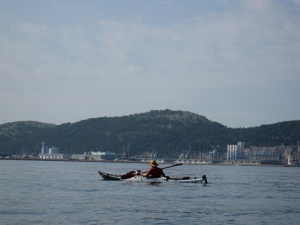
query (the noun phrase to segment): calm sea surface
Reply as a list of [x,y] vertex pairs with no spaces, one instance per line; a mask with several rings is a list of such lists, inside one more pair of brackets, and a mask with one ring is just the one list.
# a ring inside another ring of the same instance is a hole
[[[195,176],[200,177],[206,173],[209,185],[183,183],[179,184],[168,182],[155,185],[144,183],[120,181],[104,181],[96,171],[100,170],[118,174],[137,169],[148,170],[149,165],[140,163],[67,162],[27,161],[0,160],[0,224],[7,224],[155,224],[299,224],[300,218],[300,168],[278,167],[217,166],[193,165],[184,165],[171,168],[165,170],[166,175],[175,176]],[[162,163],[161,167],[169,165]]]

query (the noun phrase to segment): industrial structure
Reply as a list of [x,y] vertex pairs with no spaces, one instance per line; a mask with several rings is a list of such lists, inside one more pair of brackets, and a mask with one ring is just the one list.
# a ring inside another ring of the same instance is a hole
[[238,142],[238,145],[227,145],[227,160],[230,160],[243,159],[244,155],[244,142]]
[[45,147],[45,142],[42,143],[42,148],[41,153],[44,154],[59,154],[59,148],[57,147],[50,147],[50,148],[46,146]]
[[107,152],[101,152],[99,151],[95,152],[91,151],[83,154],[66,154],[60,153],[60,149],[57,147],[50,147],[45,146],[45,144],[43,141],[41,152],[38,157],[39,159],[50,160],[89,160],[93,161],[110,160],[114,160],[117,158],[116,154],[117,153],[105,151]]
[[45,142],[43,142],[42,145],[41,153],[38,156],[39,159],[50,160],[70,160],[71,158],[71,154],[66,154],[60,153],[60,149],[57,147],[50,147],[45,146]]
[[112,152],[101,152],[99,151],[95,152],[91,151],[90,154],[92,158],[100,160],[115,160],[117,158],[116,153]]

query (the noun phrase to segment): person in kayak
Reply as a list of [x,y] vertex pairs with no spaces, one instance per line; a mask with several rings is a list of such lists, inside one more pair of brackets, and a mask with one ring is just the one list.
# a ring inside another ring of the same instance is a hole
[[145,177],[150,178],[158,178],[162,176],[165,177],[165,175],[162,169],[158,167],[156,167],[160,164],[158,163],[154,160],[153,160],[148,163],[151,167],[147,173],[145,173],[141,174]]

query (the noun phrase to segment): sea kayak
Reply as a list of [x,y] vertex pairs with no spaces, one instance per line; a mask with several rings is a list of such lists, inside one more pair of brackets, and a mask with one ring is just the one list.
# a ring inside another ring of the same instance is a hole
[[111,180],[120,181],[122,180],[134,182],[142,182],[157,183],[168,182],[187,183],[202,183],[206,185],[207,184],[207,180],[206,175],[203,175],[202,178],[198,178],[196,177],[192,178],[188,177],[177,178],[166,176],[168,177],[153,178],[149,178],[138,175],[135,175],[133,171],[127,173],[122,175],[115,175],[107,173],[100,171],[97,172],[102,176],[102,178],[106,180]]

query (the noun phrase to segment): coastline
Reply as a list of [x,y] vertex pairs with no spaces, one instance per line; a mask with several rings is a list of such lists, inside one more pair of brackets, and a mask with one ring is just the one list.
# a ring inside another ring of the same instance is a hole
[[[172,164],[181,163],[185,165],[207,165],[236,166],[264,166],[285,167],[299,167],[299,165],[288,165],[281,162],[277,160],[234,160],[227,161],[229,160],[216,160],[208,161],[210,160],[204,161],[186,160],[182,161],[178,160],[173,160],[175,161],[161,161],[161,164]],[[0,160],[12,160],[33,161],[43,161],[64,162],[97,162],[102,163],[100,162],[111,163],[149,163],[147,162],[151,160],[150,159],[146,160],[89,160],[67,159],[50,159],[30,158],[0,158]]]

